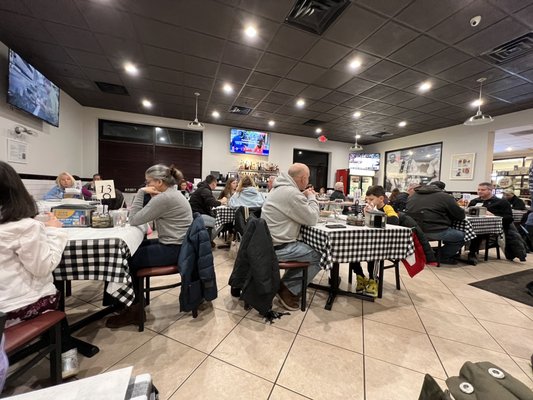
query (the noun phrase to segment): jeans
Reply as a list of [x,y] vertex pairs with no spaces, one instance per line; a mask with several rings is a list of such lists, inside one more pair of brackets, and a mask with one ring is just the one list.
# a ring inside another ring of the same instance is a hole
[[[308,280],[307,285],[311,282],[321,269],[320,264],[321,254],[305,243],[300,241],[296,241],[288,244],[284,247],[275,251],[277,256],[280,261],[292,261],[309,262],[308,273]],[[282,281],[289,290],[295,295],[300,295],[301,291],[301,281],[296,280],[287,282],[287,279],[297,278],[297,277],[301,278],[303,273],[301,270],[287,270],[282,278]]]
[[145,239],[134,254],[128,261],[129,268],[134,287],[135,295],[135,303],[138,303],[138,299],[141,294],[137,293],[138,287],[138,278],[136,278],[136,272],[140,269],[148,267],[154,267],[170,265],[177,265],[181,245],[171,244],[163,244],[158,241],[158,239]]
[[446,230],[438,232],[426,232],[426,237],[430,240],[441,240],[443,243],[443,245],[438,256],[439,260],[451,259],[455,256],[464,244],[464,237],[465,235],[463,231],[451,228],[447,228]]

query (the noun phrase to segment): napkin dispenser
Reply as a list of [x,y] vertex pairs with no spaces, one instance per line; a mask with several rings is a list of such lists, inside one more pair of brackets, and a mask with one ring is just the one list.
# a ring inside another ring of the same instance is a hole
[[471,216],[477,216],[477,217],[481,216],[485,216],[487,212],[487,208],[485,207],[470,207],[468,210],[468,215]]
[[385,228],[386,226],[386,221],[387,217],[385,213],[381,211],[377,210],[372,210],[374,211],[366,211],[365,214],[365,224],[367,227],[374,228]]
[[51,212],[55,215],[56,218],[63,223],[63,227],[91,227],[91,219],[92,213],[96,210],[96,206],[87,204],[63,204],[51,208]]

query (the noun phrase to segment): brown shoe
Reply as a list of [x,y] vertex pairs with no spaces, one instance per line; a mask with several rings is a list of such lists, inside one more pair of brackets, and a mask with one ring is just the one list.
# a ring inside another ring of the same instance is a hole
[[284,308],[294,311],[300,309],[300,300],[299,296],[293,295],[283,282],[280,283],[280,288],[276,296]]
[[[139,319],[139,310],[140,304],[135,304],[130,307],[128,307],[121,311],[118,315],[112,316],[108,318],[105,324],[107,328],[115,329],[130,325],[140,325],[141,321]],[[143,316],[145,322],[146,320],[146,313],[147,312],[143,311]]]

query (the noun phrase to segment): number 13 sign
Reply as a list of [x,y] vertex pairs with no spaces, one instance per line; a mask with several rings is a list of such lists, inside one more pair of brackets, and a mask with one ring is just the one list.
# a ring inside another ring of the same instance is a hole
[[114,184],[114,180],[100,180],[94,182],[95,186],[96,196],[98,200],[102,200],[107,199],[116,198],[115,188]]

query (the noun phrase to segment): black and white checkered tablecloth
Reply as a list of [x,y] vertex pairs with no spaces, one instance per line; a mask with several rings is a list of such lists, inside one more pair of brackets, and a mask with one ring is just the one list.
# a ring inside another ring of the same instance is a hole
[[69,240],[66,247],[61,261],[59,265],[54,271],[54,278],[58,280],[101,280],[109,282],[114,282],[120,285],[111,295],[128,306],[132,304],[135,297],[127,260],[130,255],[130,251],[125,241],[119,238],[106,238],[99,239]]
[[484,216],[478,217],[472,216],[467,216],[466,218],[471,224],[476,235],[499,234],[503,232],[502,218],[497,216]]
[[457,220],[453,222],[451,228],[459,230],[464,231],[465,235],[465,241],[469,241],[477,237],[476,233],[469,219],[463,219],[465,220],[457,221]]
[[512,211],[513,217],[514,222],[518,222],[517,223],[521,222],[523,215],[527,213],[527,210],[517,210],[513,209]]
[[332,267],[333,262],[345,263],[355,261],[364,261],[394,259],[403,259],[414,253],[414,246],[410,228],[388,225],[386,229],[351,226],[339,229],[330,229],[321,224],[313,227],[304,226],[301,230],[302,240],[322,254],[321,267],[328,269]]
[[215,223],[215,228],[214,226],[215,231],[218,231],[225,224],[229,223],[233,223],[235,218],[235,210],[231,208],[224,206],[220,206],[215,208],[216,212]]

